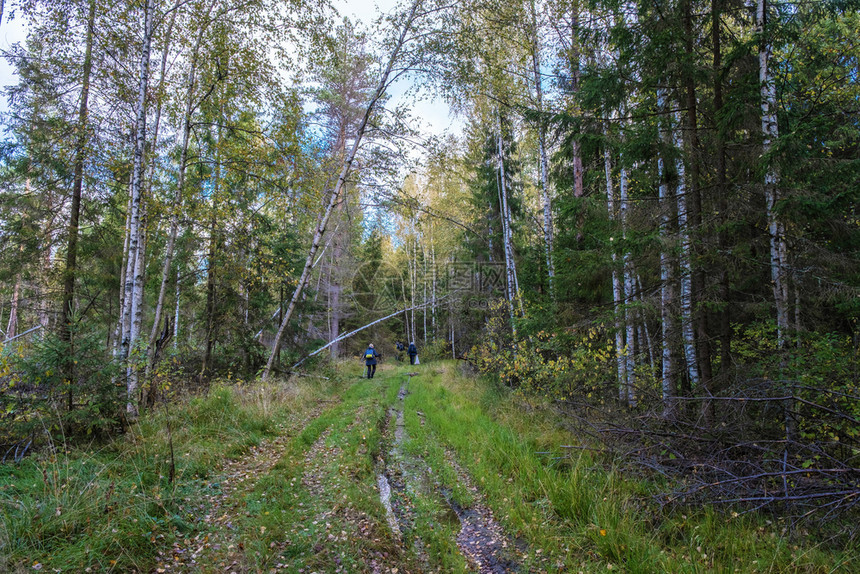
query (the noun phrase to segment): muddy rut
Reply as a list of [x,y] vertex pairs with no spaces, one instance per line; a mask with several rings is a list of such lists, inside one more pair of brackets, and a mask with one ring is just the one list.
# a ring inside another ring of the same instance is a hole
[[[391,530],[396,537],[400,538],[403,532],[411,530],[414,520],[408,499],[418,493],[432,497],[440,502],[450,523],[459,529],[456,540],[459,550],[473,569],[481,573],[499,574],[519,571],[516,546],[503,530],[483,500],[478,488],[473,484],[470,477],[455,461],[452,453],[447,453],[448,462],[452,465],[461,483],[469,489],[475,502],[470,508],[464,508],[457,504],[434,476],[431,468],[419,457],[406,452],[404,445],[408,438],[404,421],[405,398],[407,394],[411,376],[402,381],[395,405],[389,410],[389,422],[387,431],[392,440],[387,458],[379,462],[377,474],[380,496]],[[429,567],[419,532],[414,541],[412,550],[423,564]]]

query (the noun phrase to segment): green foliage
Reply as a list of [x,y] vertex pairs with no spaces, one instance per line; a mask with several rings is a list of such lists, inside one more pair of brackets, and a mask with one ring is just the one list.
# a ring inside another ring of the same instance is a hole
[[0,358],[4,375],[0,379],[0,410],[8,423],[5,428],[9,434],[5,438],[14,442],[25,437],[41,436],[43,431],[56,439],[63,435],[100,435],[118,430],[125,404],[125,389],[114,384],[115,378],[120,374],[114,362],[104,356],[102,334],[73,323],[69,342],[54,333],[49,333],[26,346],[5,347]]
[[444,339],[437,339],[426,342],[419,350],[419,357],[421,361],[430,360],[447,359],[451,358],[451,350],[449,342]]
[[[860,442],[860,381],[857,376],[860,347],[849,336],[830,333],[803,333],[797,335],[793,346],[783,351],[777,349],[775,325],[765,322],[736,328],[736,336],[733,342],[733,352],[743,360],[749,382],[760,381],[765,384],[767,394],[776,396],[785,395],[797,397],[791,406],[793,418],[797,421],[797,433],[804,444],[817,446],[814,459],[805,460],[806,467],[820,462],[825,452],[849,464],[857,460],[853,450]],[[802,458],[808,456],[808,452],[797,454]]]
[[587,441],[561,426],[548,402],[524,401],[489,378],[476,380],[458,375],[450,362],[411,388],[406,400],[407,411],[422,411],[425,423],[410,426],[419,450],[432,453],[438,442],[452,449],[508,532],[528,542],[529,555],[523,569],[542,572],[567,571],[572,567],[584,572],[628,571],[633,572],[700,572],[766,569],[783,572],[849,571],[847,566],[855,556],[854,550],[828,551],[815,543],[794,545],[777,530],[779,525],[754,515],[723,515],[706,506],[675,512],[654,506],[653,490],[666,486],[657,481],[610,468],[598,456],[590,454]]
[[[210,395],[173,405],[169,419],[164,409],[143,417],[122,436],[108,442],[85,445],[51,441],[46,449],[18,465],[0,464],[0,569],[13,572],[16,567],[34,567],[72,571],[154,571],[159,551],[200,530],[200,505],[211,493],[211,484],[204,479],[215,473],[228,457],[239,456],[271,434],[291,409],[304,409],[315,392],[285,384],[263,388],[238,384],[229,386],[216,383]],[[172,430],[173,453],[168,442],[167,423]],[[171,465],[175,464],[175,482],[169,481]]]
[[520,389],[521,393],[555,399],[569,399],[574,397],[598,400],[612,396],[611,385],[606,385],[614,379],[614,343],[603,329],[597,326],[586,328],[581,331],[563,330],[557,333],[540,329],[544,321],[531,319],[516,319],[518,339],[514,339],[506,316],[508,305],[505,300],[496,300],[491,307],[486,327],[487,338],[472,348],[470,355],[481,372],[492,376],[507,387]]

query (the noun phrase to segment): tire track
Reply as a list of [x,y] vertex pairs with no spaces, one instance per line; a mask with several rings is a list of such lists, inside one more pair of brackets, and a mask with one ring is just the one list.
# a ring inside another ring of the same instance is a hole
[[252,446],[244,456],[227,462],[222,466],[216,477],[209,482],[210,489],[214,491],[204,502],[185,509],[200,512],[194,528],[204,532],[193,537],[175,541],[170,548],[158,552],[159,560],[154,572],[158,574],[167,573],[191,573],[214,568],[224,572],[245,572],[247,568],[243,564],[244,548],[239,539],[241,532],[237,523],[241,514],[245,513],[241,494],[253,491],[259,477],[266,475],[283,456],[294,436],[325,410],[322,406],[324,402],[320,401],[308,414],[292,424],[282,424],[278,426],[278,435],[261,442],[259,446]]

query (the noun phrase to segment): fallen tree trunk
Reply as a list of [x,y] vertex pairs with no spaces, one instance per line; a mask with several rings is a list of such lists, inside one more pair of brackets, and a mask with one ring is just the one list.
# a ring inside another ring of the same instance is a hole
[[[375,320],[346,334],[342,335],[326,344],[326,345],[312,352],[293,365],[291,369],[296,369],[308,359],[320,353],[335,344],[354,335],[363,330],[392,318],[402,313],[425,308],[434,303],[432,298],[418,305],[415,305],[407,308],[399,309],[384,317]],[[449,297],[450,294],[442,298],[436,299],[437,303]]]

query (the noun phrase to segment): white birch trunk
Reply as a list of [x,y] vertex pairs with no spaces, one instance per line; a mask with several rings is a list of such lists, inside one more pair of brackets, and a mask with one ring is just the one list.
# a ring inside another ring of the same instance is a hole
[[[625,304],[624,319],[626,330],[626,382],[624,386],[624,399],[631,408],[636,406],[637,399],[635,389],[636,376],[635,371],[636,364],[635,343],[635,313],[628,307],[635,297],[634,276],[633,265],[628,252],[623,255],[623,299]],[[628,225],[628,213],[629,209],[627,168],[621,167],[619,173],[619,186],[620,216],[622,227],[622,234],[625,239]]]
[[430,250],[432,274],[432,291],[431,296],[432,302],[431,321],[432,337],[435,342],[437,334],[437,307],[436,303],[437,283],[437,271],[435,253],[435,235],[433,232],[432,222],[431,225],[431,241]]
[[111,347],[115,358],[120,360],[122,356],[122,338],[124,334],[125,308],[125,287],[128,263],[129,253],[131,217],[133,198],[131,194],[131,180],[129,180],[129,194],[127,205],[124,232],[123,258],[120,270],[119,308],[119,318],[115,327],[112,332],[112,340]]
[[413,236],[412,251],[412,255],[409,261],[409,299],[410,297],[412,319],[410,322],[412,329],[409,333],[409,341],[415,343],[415,284],[418,274],[418,240],[414,238],[415,232],[414,225],[412,231]]
[[[619,276],[617,261],[617,256],[613,247],[612,258],[612,282],[613,306],[615,321],[615,353],[617,377],[617,382],[620,400],[626,400],[627,374],[624,339],[625,333],[621,307],[623,303],[623,292],[621,280]],[[616,220],[615,194],[612,176],[611,154],[608,145],[608,131],[604,126],[604,134],[607,141],[604,147],[604,166],[608,214],[610,220]]]
[[508,187],[504,164],[505,155],[500,121],[498,140],[498,149],[499,189],[501,208],[503,239],[503,244],[506,262],[506,272],[512,319],[517,307],[521,316],[524,316],[524,310],[519,291],[512,237],[511,220],[511,214],[508,199]]
[[555,273],[553,257],[553,236],[552,203],[549,186],[548,171],[548,161],[546,145],[546,123],[543,117],[543,95],[541,65],[540,27],[534,0],[530,4],[532,23],[532,68],[535,86],[535,96],[536,110],[539,115],[537,130],[538,139],[540,188],[543,202],[544,247],[546,260],[549,290],[552,298],[554,296],[554,281]]
[[[677,196],[678,221],[680,248],[679,257],[680,277],[681,327],[686,365],[691,386],[695,388],[700,381],[694,334],[692,300],[692,287],[691,283],[692,275],[690,228],[688,218],[686,172],[683,158],[679,157],[676,161],[676,170],[678,179]],[[672,129],[674,147],[678,150],[683,149],[679,131],[675,126],[680,125],[680,117],[676,115],[675,124]]]
[[[146,206],[142,206],[142,214],[139,229],[140,235],[138,253],[135,261],[132,317],[131,326],[132,340],[136,342],[141,332],[144,296],[146,261],[147,225],[147,213]],[[135,364],[130,364],[127,369],[127,388],[135,390],[139,389],[140,372],[135,360]],[[137,349],[133,348],[131,357],[136,360],[137,358],[134,354]]]
[[452,359],[456,359],[455,342],[455,329],[453,315],[451,311],[451,306],[449,306],[449,318],[451,335]]
[[764,189],[770,246],[770,263],[772,287],[776,310],[777,334],[778,345],[781,349],[785,345],[789,323],[789,301],[787,279],[787,247],[784,235],[784,225],[776,210],[776,205],[779,199],[779,189],[780,177],[774,161],[767,158],[773,143],[778,136],[776,89],[769,65],[771,54],[771,47],[767,37],[767,0],[757,0],[757,31],[759,35],[759,73],[763,138],[762,145],[762,154],[767,164],[764,182]]
[[[669,194],[669,186],[665,161],[662,154],[658,156],[660,221],[661,252],[660,261],[661,286],[660,290],[661,304],[661,384],[663,407],[663,418],[670,419],[674,417],[676,408],[676,373],[674,345],[674,339],[677,328],[673,311],[673,304],[675,299],[673,259],[670,238],[671,216],[673,210],[672,199]],[[662,112],[666,107],[666,96],[664,90],[658,90],[658,109]],[[671,134],[667,132],[663,135],[665,143],[672,143]],[[668,124],[672,123],[669,117]]]
[[143,169],[146,134],[146,97],[149,80],[150,53],[153,29],[154,0],[146,0],[145,5],[144,31],[139,74],[138,96],[136,105],[135,142],[132,176],[128,258],[124,288],[125,296],[121,321],[122,325],[121,358],[127,369],[126,383],[127,397],[127,413],[133,417],[137,415],[136,394],[136,378],[129,377],[131,367],[129,363],[130,354],[136,342],[137,334],[134,324],[140,308],[140,302],[135,296],[137,292],[135,283],[138,278],[136,271],[142,269],[137,260],[140,254],[141,233],[140,229]]
[[[148,379],[153,365],[155,343],[158,338],[165,299],[170,278],[170,268],[172,263],[179,226],[179,213],[184,186],[190,131],[190,123],[193,107],[193,98],[197,58],[205,27],[202,23],[195,44],[192,50],[186,95],[185,110],[181,132],[182,138],[178,178],[171,206],[170,230],[164,256],[160,288],[155,308],[152,328],[146,350],[146,366],[145,379]],[[164,48],[161,61],[159,92],[163,87],[165,78],[171,38],[177,12],[181,0],[177,1],[173,8],[171,20],[166,32]],[[162,106],[160,98],[156,110],[156,117],[153,135],[153,148],[157,142]],[[153,175],[151,171],[149,185],[151,190]]]
[[262,380],[266,380],[270,373],[285,330],[292,316],[299,299],[309,278],[315,254],[318,249],[333,209],[337,202],[356,155],[368,123],[378,101],[386,91],[389,77],[416,17],[421,0],[415,0],[411,8],[376,90],[367,107],[357,130],[355,140],[343,166],[334,189],[331,194],[329,202],[317,227],[303,271],[278,331],[273,346],[272,352],[261,375]]
[[178,339],[180,331],[180,289],[180,273],[177,268],[175,287],[175,300],[173,345],[174,349],[178,349]]
[[10,306],[10,314],[7,326],[5,339],[8,341],[14,338],[17,333],[18,315],[22,278],[19,272],[16,276]]

